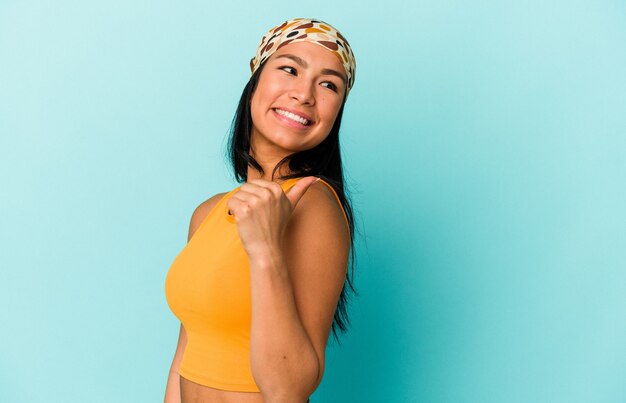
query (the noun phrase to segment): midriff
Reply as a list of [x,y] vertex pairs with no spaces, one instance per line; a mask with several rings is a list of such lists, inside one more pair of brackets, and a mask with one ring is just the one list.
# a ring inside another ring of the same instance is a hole
[[[261,393],[257,392],[240,392],[226,391],[213,388],[198,384],[180,376],[180,381],[181,403],[265,403]],[[304,403],[311,403],[309,399]]]
[[221,390],[198,384],[180,376],[181,403],[265,403],[261,393],[257,392],[238,392]]

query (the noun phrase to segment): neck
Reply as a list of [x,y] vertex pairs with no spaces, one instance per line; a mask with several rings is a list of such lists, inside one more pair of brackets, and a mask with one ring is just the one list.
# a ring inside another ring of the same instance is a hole
[[[278,155],[258,154],[254,152],[252,148],[249,151],[250,155],[256,160],[265,172],[262,174],[254,168],[248,165],[247,174],[247,180],[248,182],[253,179],[261,179],[269,181],[272,181],[272,173],[275,167],[286,155]],[[284,182],[281,180],[277,180],[276,178],[290,173],[288,163],[286,163],[276,172],[274,181],[279,182]]]

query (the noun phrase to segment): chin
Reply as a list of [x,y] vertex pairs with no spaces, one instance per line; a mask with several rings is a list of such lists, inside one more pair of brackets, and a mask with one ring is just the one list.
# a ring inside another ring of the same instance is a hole
[[288,134],[282,135],[277,138],[273,142],[276,146],[281,148],[285,150],[290,153],[293,153],[307,150],[316,146],[314,145],[306,144],[302,142],[298,141],[293,141],[294,134],[290,133]]

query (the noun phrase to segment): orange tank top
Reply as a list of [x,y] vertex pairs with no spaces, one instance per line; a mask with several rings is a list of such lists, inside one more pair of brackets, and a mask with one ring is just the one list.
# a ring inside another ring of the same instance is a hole
[[[225,195],[208,214],[187,244],[174,260],[166,277],[165,290],[168,305],[184,326],[188,339],[179,370],[180,375],[193,382],[221,390],[247,392],[260,392],[252,376],[249,357],[251,310],[250,278],[248,257],[241,243],[233,217],[228,214],[227,201],[239,188],[239,186]],[[283,181],[282,188],[286,192],[296,183],[299,177]],[[331,190],[341,207],[339,199],[330,185],[321,179]]]

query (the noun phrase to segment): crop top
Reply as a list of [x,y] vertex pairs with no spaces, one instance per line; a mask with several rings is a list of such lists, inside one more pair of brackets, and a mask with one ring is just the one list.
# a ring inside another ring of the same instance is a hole
[[[249,261],[238,234],[234,217],[228,214],[227,201],[239,188],[239,186],[225,195],[207,215],[189,241],[172,263],[165,281],[165,292],[169,307],[185,328],[187,341],[179,371],[180,375],[193,382],[221,390],[245,392],[260,392],[252,376],[250,364],[250,350],[251,302]],[[283,191],[287,192],[300,178],[291,178],[282,183]],[[319,180],[330,188],[341,207],[339,199],[333,188],[323,180]],[[342,206],[343,216],[348,221]]]

